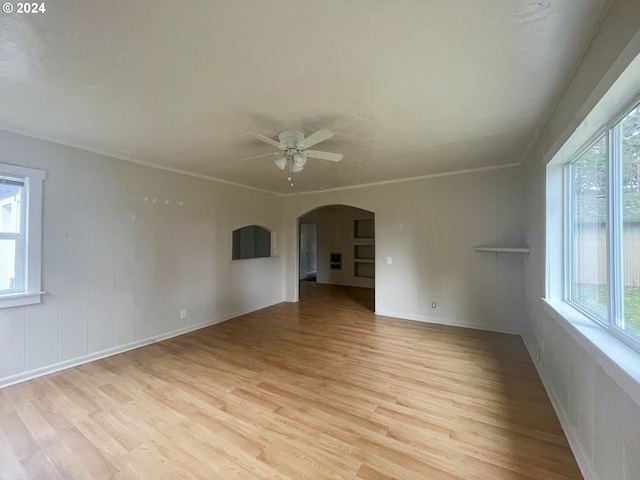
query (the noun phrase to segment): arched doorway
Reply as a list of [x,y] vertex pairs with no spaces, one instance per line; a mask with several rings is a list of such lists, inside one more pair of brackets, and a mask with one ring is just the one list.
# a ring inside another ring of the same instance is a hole
[[314,301],[339,303],[345,306],[352,301],[374,312],[375,284],[375,216],[374,212],[345,205],[328,205],[311,210],[298,218],[298,247],[299,297],[300,301]]

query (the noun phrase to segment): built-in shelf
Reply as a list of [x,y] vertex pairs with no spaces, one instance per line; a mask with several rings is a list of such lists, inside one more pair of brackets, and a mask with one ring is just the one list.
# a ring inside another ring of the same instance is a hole
[[375,245],[354,245],[354,257],[356,261],[363,260],[375,260]]
[[374,219],[363,219],[359,220],[354,220],[354,238],[359,239],[373,239],[375,236],[374,223]]
[[364,262],[356,261],[354,264],[354,277],[375,278],[375,263],[372,261],[368,261]]
[[365,258],[356,258],[353,260],[357,263],[375,263],[375,259]]
[[375,228],[373,219],[356,219],[354,222],[354,233],[353,237],[354,247],[354,276],[357,277],[374,279],[375,275]]
[[505,247],[483,246],[477,246],[472,248],[476,251],[493,252],[514,253],[530,253],[530,249],[527,247]]

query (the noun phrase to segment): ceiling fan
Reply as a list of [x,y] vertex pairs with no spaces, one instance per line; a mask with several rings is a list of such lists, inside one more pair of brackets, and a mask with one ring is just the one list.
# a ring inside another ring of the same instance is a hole
[[278,133],[279,142],[254,132],[246,133],[253,138],[259,140],[279,149],[281,151],[254,156],[243,160],[247,160],[269,156],[277,156],[273,163],[283,171],[288,165],[291,173],[296,173],[302,171],[307,161],[307,158],[313,158],[337,162],[342,161],[343,155],[335,153],[313,150],[309,150],[309,148],[332,137],[334,134],[330,131],[326,129],[322,129],[305,138],[303,132],[290,130]]

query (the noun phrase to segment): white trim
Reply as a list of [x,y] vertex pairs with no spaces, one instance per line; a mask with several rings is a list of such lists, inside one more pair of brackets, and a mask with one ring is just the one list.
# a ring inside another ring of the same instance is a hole
[[97,148],[93,148],[66,143],[59,142],[40,137],[35,137],[17,130],[13,130],[3,126],[0,130],[13,134],[60,146],[71,148],[82,151],[115,159],[156,169],[193,177],[237,187],[247,189],[278,196],[283,196],[284,194],[241,184],[209,176],[188,171],[165,166],[149,162],[144,162],[133,157],[112,152]]
[[462,320],[457,320],[438,317],[433,317],[421,315],[414,315],[395,312],[384,311],[376,310],[375,315],[395,318],[404,320],[417,321],[425,323],[444,325],[463,328],[468,328],[477,330],[495,332],[500,333],[520,335],[520,329],[502,327],[476,323]]
[[[109,155],[114,158],[136,164],[156,169],[206,180],[224,184],[236,187],[273,195],[278,196],[285,196],[285,194],[264,189],[250,186],[201,174],[194,173],[189,171],[173,168],[149,162],[140,161],[133,158],[127,158],[119,156]],[[95,154],[99,152],[91,152]]]
[[11,175],[16,176],[23,179],[29,178],[36,179],[42,181],[46,180],[46,172],[42,170],[34,169],[1,162],[0,165],[0,175],[7,173]]
[[576,432],[571,423],[568,415],[562,406],[562,402],[557,397],[554,391],[551,387],[545,371],[542,365],[534,354],[535,350],[527,336],[522,335],[522,339],[541,380],[567,439],[570,447],[575,457],[581,472],[585,480],[601,480],[595,470],[589,454],[583,449],[580,437]]
[[144,339],[135,341],[122,345],[61,362],[24,372],[0,379],[0,389],[46,375],[73,367],[132,350],[148,345],[172,338],[224,322],[231,319],[254,312],[275,304],[272,304],[232,314],[198,324],[185,327]]
[[546,233],[545,250],[545,297],[550,298],[565,298],[564,291],[566,264],[566,257],[564,253],[564,240],[567,236],[565,230],[565,208],[557,208],[558,205],[565,205],[564,195],[567,191],[564,185],[565,179],[565,165],[549,165],[545,168],[545,229]]
[[377,186],[390,184],[410,182],[434,178],[458,175],[477,173],[502,169],[518,167],[522,166],[522,163],[511,163],[507,164],[483,167],[478,168],[454,171],[433,174],[397,179],[384,181],[361,184],[318,190],[303,192],[299,192],[280,195],[287,197],[292,196],[313,194],[339,191]]
[[[603,137],[608,135],[609,128],[605,125],[603,125],[588,138],[580,148],[573,150],[568,147],[570,146],[565,147],[548,162],[548,165],[568,165],[573,163],[600,141]],[[582,137],[576,135],[577,140]]]
[[0,308],[5,308],[35,304],[40,303],[41,301],[41,295],[45,294],[45,292],[22,292],[18,293],[13,293],[2,295],[0,295]]
[[541,160],[545,165],[552,161],[557,156],[563,155],[562,151],[566,148],[573,152],[577,144],[583,144],[585,139],[590,138],[601,125],[607,123],[612,116],[616,114],[619,108],[639,93],[637,81],[637,76],[640,71],[640,62],[636,61],[640,50],[640,32],[638,32],[613,62],[602,78],[594,87],[582,105],[575,113],[572,120],[561,133],[555,136],[555,140],[544,154]]
[[517,253],[530,253],[530,249],[527,247],[505,247],[483,246],[474,246],[473,249],[474,251],[489,252]]

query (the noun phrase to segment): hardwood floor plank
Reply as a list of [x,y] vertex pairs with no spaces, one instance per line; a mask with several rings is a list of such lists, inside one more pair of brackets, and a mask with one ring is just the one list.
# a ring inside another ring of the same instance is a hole
[[299,304],[284,303],[175,338],[0,390],[0,480],[86,478],[110,480],[137,479],[331,479],[440,480],[531,479],[572,480],[582,478],[558,421],[520,337],[374,316],[372,290],[302,284]]
[[28,474],[20,458],[16,455],[12,441],[13,440],[8,431],[4,432],[0,429],[0,480],[28,479],[31,478]]
[[310,442],[305,442],[302,438],[290,442],[286,441],[276,442],[264,449],[258,458],[271,467],[286,474],[291,478],[307,479],[311,480],[318,479],[330,479],[341,480],[347,478],[353,478],[359,466],[359,462],[355,459],[347,457],[329,457],[323,453]]
[[94,445],[85,437],[74,428],[59,433],[56,437],[51,439],[43,445],[43,450],[48,458],[63,478],[80,480],[89,478],[97,480],[102,480],[111,478],[118,471],[106,456],[101,454],[98,446]]
[[7,454],[12,455],[19,460],[30,456],[38,450],[38,444],[27,427],[20,418],[17,412],[12,412],[3,416],[0,420],[2,427],[3,438],[2,439],[3,449]]
[[[32,480],[64,480],[65,478],[53,464],[47,454],[45,449],[43,449],[38,451],[28,458],[23,460],[22,465],[25,472],[25,478]],[[6,478],[9,479],[16,480],[22,477],[12,475]],[[4,478],[1,475],[0,478]]]

